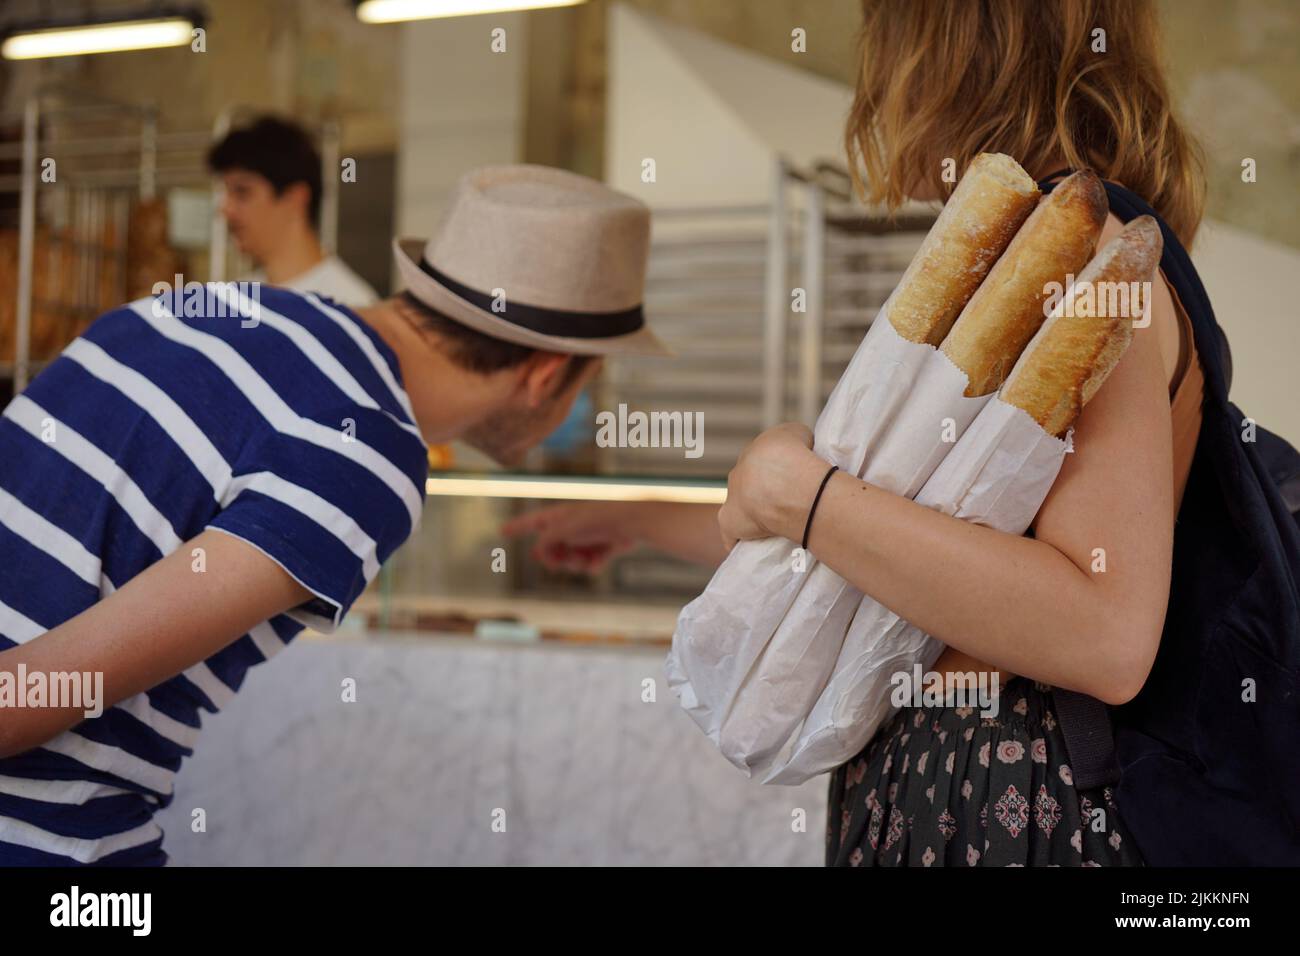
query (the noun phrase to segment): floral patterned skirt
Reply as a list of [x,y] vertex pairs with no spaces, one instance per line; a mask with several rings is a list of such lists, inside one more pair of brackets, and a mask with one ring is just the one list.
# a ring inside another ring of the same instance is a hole
[[837,769],[830,778],[826,864],[857,866],[1059,866],[1142,865],[1141,857],[1119,818],[1110,787],[1079,791],[1074,787],[1063,734],[1054,715],[1051,687],[1016,676],[1002,687],[996,717],[984,717],[973,707],[915,707],[902,709],[855,758]]

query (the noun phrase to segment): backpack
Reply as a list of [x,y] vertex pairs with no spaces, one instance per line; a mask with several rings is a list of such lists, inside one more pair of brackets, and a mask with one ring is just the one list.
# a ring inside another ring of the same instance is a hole
[[1171,590],[1163,634],[1152,672],[1138,696],[1116,708],[1075,692],[1058,690],[1053,694],[1078,788],[1114,784],[1114,797],[1125,824],[1148,866],[1300,865],[1300,603],[1296,592],[1300,561],[1300,454],[1286,441],[1255,424],[1228,400],[1232,359],[1204,289],[1184,247],[1154,209],[1125,187],[1105,182],[1111,211],[1125,223],[1144,213],[1157,218],[1165,245],[1160,265],[1189,314],[1204,373],[1203,421],[1175,526]]

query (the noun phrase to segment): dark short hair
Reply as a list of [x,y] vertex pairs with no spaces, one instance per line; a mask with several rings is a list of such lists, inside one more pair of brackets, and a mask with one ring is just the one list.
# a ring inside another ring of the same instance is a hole
[[[480,374],[488,374],[520,365],[539,350],[489,336],[450,318],[418,299],[408,291],[402,291],[396,298],[398,311],[424,331],[431,332],[438,338],[445,352],[458,366]],[[569,362],[556,391],[564,391],[597,357],[588,355],[568,354]]]
[[297,124],[271,116],[262,116],[250,125],[233,130],[211,148],[206,159],[211,172],[222,173],[236,169],[249,171],[265,178],[278,196],[295,183],[304,182],[311,192],[308,210],[312,225],[318,224],[322,191],[321,158],[309,134]]

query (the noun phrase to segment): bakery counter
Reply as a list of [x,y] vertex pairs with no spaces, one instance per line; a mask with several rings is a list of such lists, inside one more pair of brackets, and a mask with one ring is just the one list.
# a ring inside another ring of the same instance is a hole
[[[666,685],[662,667],[672,609],[618,610],[621,632],[609,629],[599,608],[584,610],[585,630],[546,625],[547,608],[511,606],[537,633],[487,628],[483,634],[371,629],[374,609],[359,605],[335,637],[304,634],[271,663],[255,668],[227,711],[208,719],[195,752],[178,778],[175,802],[158,816],[174,865],[239,865],[406,864],[819,865],[824,841],[826,777],[795,788],[761,787],[727,764],[691,721]],[[478,631],[482,618],[462,601],[458,611],[404,609],[431,627],[457,612]],[[192,833],[190,822],[196,807],[206,810],[206,833]]]
[[394,600],[368,593],[358,600],[343,629],[354,634],[458,637],[492,642],[641,647],[657,647],[666,654],[680,609],[677,605],[595,600],[562,601],[511,595],[414,596],[406,595]]

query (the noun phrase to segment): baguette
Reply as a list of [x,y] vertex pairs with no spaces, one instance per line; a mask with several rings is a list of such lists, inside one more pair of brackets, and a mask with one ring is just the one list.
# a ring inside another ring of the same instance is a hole
[[904,274],[889,303],[888,319],[901,338],[938,347],[965,305],[1033,209],[1039,195],[1037,185],[1012,158],[1002,154],[981,153],[972,161]]
[[943,353],[968,376],[967,398],[996,392],[1025,347],[1044,322],[1049,283],[1065,284],[1067,276],[1077,274],[1092,257],[1109,209],[1105,189],[1091,170],[1082,170],[1070,176],[1038,204],[966,306],[942,344]]
[[1108,291],[1118,289],[1120,284],[1150,282],[1162,253],[1162,236],[1154,217],[1142,216],[1133,220],[1097,254],[1062,298],[1009,375],[1001,393],[1002,400],[1025,411],[1049,433],[1062,438],[1119,361],[1132,338],[1133,322],[1149,304],[1147,287],[1143,287],[1138,304],[1130,298],[1128,308],[1114,309]]

